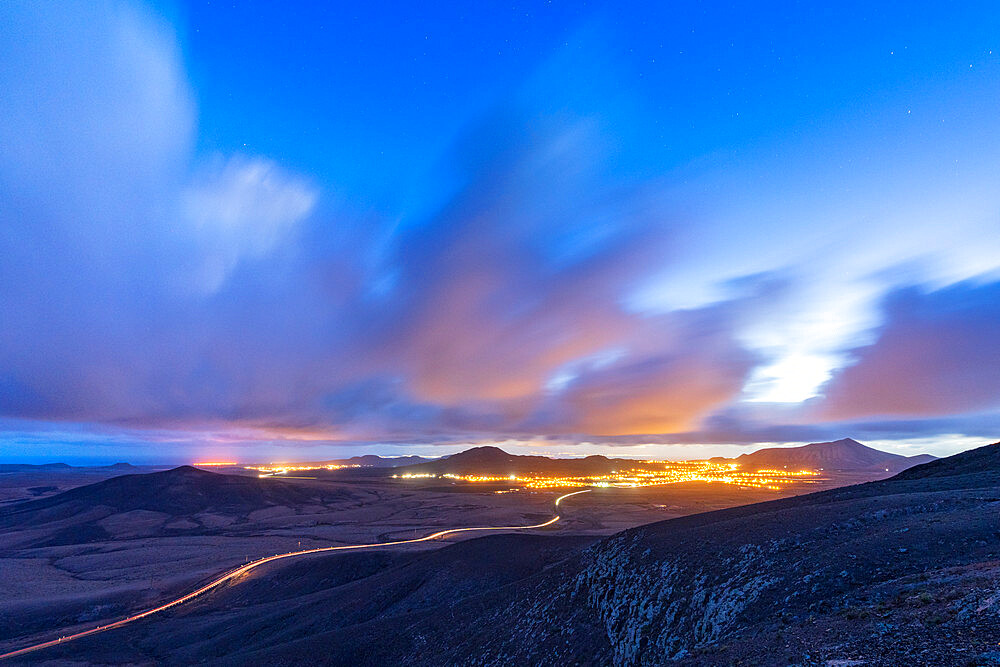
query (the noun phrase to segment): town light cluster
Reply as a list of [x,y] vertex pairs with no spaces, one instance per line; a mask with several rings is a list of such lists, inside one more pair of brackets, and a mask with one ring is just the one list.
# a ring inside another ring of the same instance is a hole
[[601,475],[567,476],[551,476],[540,474],[506,475],[469,475],[421,473],[417,474],[407,473],[392,476],[401,479],[440,478],[472,483],[511,483],[528,488],[547,488],[588,486],[602,488],[627,488],[657,486],[687,482],[699,482],[722,483],[741,487],[779,490],[785,485],[795,482],[819,482],[819,472],[810,470],[759,469],[743,470],[739,464],[707,461],[642,461],[638,466]]
[[298,465],[284,464],[267,464],[269,465],[249,466],[244,467],[248,470],[254,470],[258,472],[260,477],[267,477],[277,475],[282,475],[291,472],[315,470],[336,470],[348,468],[359,468],[364,466],[356,464],[327,464],[323,465],[307,464]]

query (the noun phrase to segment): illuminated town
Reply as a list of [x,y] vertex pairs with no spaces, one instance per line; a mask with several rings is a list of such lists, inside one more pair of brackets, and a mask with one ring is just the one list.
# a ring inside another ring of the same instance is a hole
[[[405,473],[391,475],[395,479],[409,480],[438,478],[469,483],[497,484],[507,483],[521,488],[538,489],[570,487],[629,488],[658,486],[688,482],[720,483],[739,487],[778,490],[790,484],[815,483],[825,480],[819,471],[805,469],[797,470],[775,469],[743,469],[739,463],[701,460],[691,461],[666,461],[644,460],[627,469],[614,470],[606,474],[578,475],[558,475],[537,473],[505,474]],[[336,470],[369,467],[357,464],[270,463],[242,467],[257,472],[260,478],[320,470]],[[203,466],[229,466],[235,463],[199,463]]]
[[628,488],[657,486],[689,482],[704,482],[730,484],[741,487],[780,490],[785,484],[822,481],[819,472],[808,470],[789,471],[772,469],[742,470],[740,465],[735,463],[719,463],[708,461],[642,461],[643,467],[636,467],[625,470],[617,470],[604,475],[566,476],[528,475],[468,475],[421,473],[406,473],[392,477],[401,479],[440,478],[472,483],[502,483],[506,482],[533,489],[568,487]]
[[[791,483],[812,483],[822,481],[819,472],[811,470],[758,469],[754,470],[742,470],[740,464],[705,461],[647,461],[636,462],[642,465],[621,470],[614,470],[607,474],[572,476],[556,476],[540,474],[496,474],[408,473],[391,475],[395,479],[425,479],[438,478],[471,483],[510,483],[521,487],[535,489],[568,487],[627,488],[658,486],[688,482],[722,483],[740,487],[778,490]],[[283,464],[250,465],[243,468],[256,471],[261,478],[292,473],[319,470],[334,470],[365,467],[357,464]]]
[[244,469],[257,471],[260,478],[278,475],[285,475],[290,472],[295,472],[317,470],[338,470],[348,468],[359,468],[364,466],[356,464],[325,464],[321,465],[309,464],[267,464],[269,465],[248,466],[244,466]]

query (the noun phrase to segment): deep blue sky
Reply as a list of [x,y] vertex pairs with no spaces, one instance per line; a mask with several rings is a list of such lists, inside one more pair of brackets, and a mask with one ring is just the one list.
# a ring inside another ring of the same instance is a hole
[[502,443],[519,451],[694,457],[741,451],[758,445],[851,436],[897,451],[946,453],[996,439],[1000,426],[1000,115],[1000,12],[995,3],[620,3],[65,3],[11,3],[0,12],[0,414],[0,460],[155,461],[207,458],[317,458],[355,451],[444,453],[474,443]]

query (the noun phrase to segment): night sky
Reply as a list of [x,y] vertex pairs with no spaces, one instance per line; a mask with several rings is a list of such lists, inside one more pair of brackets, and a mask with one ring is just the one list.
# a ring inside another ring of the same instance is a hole
[[850,437],[896,452],[945,454],[1000,439],[1000,9],[995,2],[828,3],[491,3],[141,3],[136,2],[0,2],[0,461],[151,462],[328,458],[365,452],[444,454],[475,444],[498,444],[513,452],[689,458],[746,451],[764,443],[794,443]]

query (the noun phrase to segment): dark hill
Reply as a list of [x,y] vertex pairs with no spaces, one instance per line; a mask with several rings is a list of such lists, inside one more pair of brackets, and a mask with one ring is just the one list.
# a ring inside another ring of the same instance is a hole
[[947,458],[939,459],[910,468],[896,475],[893,479],[900,480],[912,480],[974,474],[979,475],[983,474],[994,475],[1000,473],[1000,442],[963,452]]
[[142,510],[180,516],[211,510],[233,514],[243,514],[273,505],[296,505],[317,501],[312,493],[298,486],[274,480],[214,473],[183,465],[170,470],[146,474],[132,474],[115,477],[42,499],[28,501],[0,510],[0,526],[33,525],[80,516],[90,516],[99,509],[105,514]]
[[766,448],[736,458],[736,462],[747,468],[787,468],[816,469],[850,471],[886,470],[896,472],[935,458],[925,454],[913,457],[907,457],[874,449],[849,438],[845,438],[840,440],[787,448]]
[[380,468],[392,468],[421,463],[433,460],[429,458],[416,456],[383,457],[375,455],[362,455],[351,457],[340,462],[349,465],[355,465],[368,466]]
[[548,464],[548,458],[539,456],[519,456],[511,455],[499,448],[491,446],[481,446],[472,448],[452,455],[440,460],[407,467],[407,470],[435,472],[450,472],[454,474],[469,474],[482,473],[486,471],[494,471],[498,473],[513,473],[531,468],[541,469]]
[[605,474],[617,469],[628,469],[635,465],[636,461],[624,459],[611,459],[598,455],[577,459],[560,459],[541,456],[532,456],[512,455],[499,448],[490,446],[480,446],[434,461],[400,468],[399,473],[422,473],[468,475],[524,475],[528,474],[573,475]]
[[107,469],[122,471],[127,471],[138,470],[138,468],[129,463],[125,462],[118,462],[104,467]]

